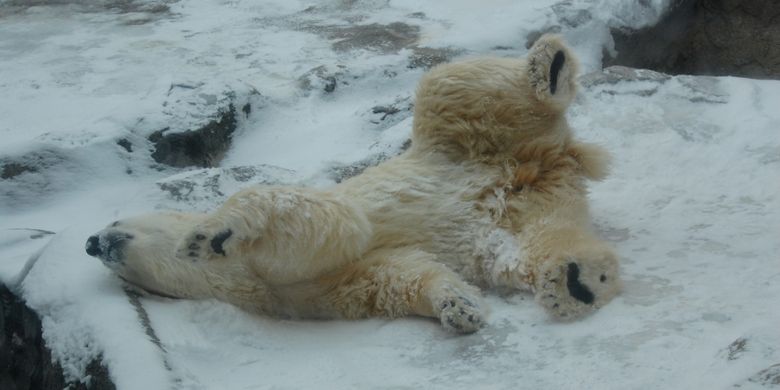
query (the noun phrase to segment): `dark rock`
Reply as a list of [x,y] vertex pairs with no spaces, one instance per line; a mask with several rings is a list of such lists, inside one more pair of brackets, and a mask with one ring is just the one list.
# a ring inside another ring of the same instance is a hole
[[0,179],[11,179],[22,174],[26,172],[36,172],[37,168],[33,166],[28,166],[28,165],[11,161],[6,162],[2,162],[2,169],[0,172]]
[[148,138],[153,143],[155,149],[151,156],[156,162],[175,167],[187,167],[191,166],[206,167],[213,167],[219,163],[230,145],[233,133],[237,128],[236,107],[231,103],[227,109],[220,113],[218,118],[196,130],[166,134],[168,128],[154,132]]
[[729,75],[757,78],[780,78],[780,2],[773,0],[740,1],[736,0],[677,0],[656,25],[639,30],[625,29],[613,29],[612,33],[617,53],[615,57],[605,56],[604,66],[619,65],[651,69],[670,74]]
[[88,365],[86,373],[90,379],[88,383],[77,382],[69,383],[65,381],[62,368],[57,363],[52,361],[51,353],[45,345],[42,335],[42,330],[40,318],[4,285],[0,284],[0,389],[7,390],[60,390],[66,388],[73,390],[100,389],[116,389],[108,374],[108,369],[101,364],[99,359],[94,360]]
[[129,140],[123,138],[117,141],[117,145],[121,146],[123,149],[129,153],[133,153],[132,144]]

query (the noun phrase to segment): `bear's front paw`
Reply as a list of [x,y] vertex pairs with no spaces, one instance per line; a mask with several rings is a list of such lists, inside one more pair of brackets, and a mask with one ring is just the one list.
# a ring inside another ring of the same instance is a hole
[[597,256],[592,258],[570,258],[543,268],[536,283],[536,299],[546,310],[553,317],[560,320],[572,320],[583,316],[610,301],[617,293],[620,285],[617,273],[617,264],[612,256]]
[[461,296],[452,296],[443,299],[439,304],[441,325],[447,330],[464,334],[474,333],[484,326],[484,316],[475,299],[471,299]]
[[177,257],[194,261],[203,261],[215,259],[225,258],[234,254],[236,239],[233,234],[233,230],[225,227],[219,228],[210,228],[206,226],[198,226],[186,236],[177,250]]

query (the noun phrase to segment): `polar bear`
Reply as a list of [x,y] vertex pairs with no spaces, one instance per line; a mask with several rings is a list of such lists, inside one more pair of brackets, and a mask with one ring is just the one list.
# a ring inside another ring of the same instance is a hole
[[602,148],[575,140],[564,113],[575,95],[576,59],[557,35],[540,37],[525,59],[485,58],[441,65],[424,75],[417,89],[411,146],[405,153],[328,189],[258,186],[240,191],[210,214],[161,213],[117,221],[87,240],[87,250],[127,282],[156,294],[181,298],[217,298],[253,312],[293,318],[348,318],[418,316],[437,318],[445,329],[468,334],[482,328],[488,310],[479,289],[526,290],[534,294],[537,302],[556,320],[576,319],[609,302],[620,290],[618,259],[613,250],[592,231],[586,195],[586,181],[605,177],[609,158]]

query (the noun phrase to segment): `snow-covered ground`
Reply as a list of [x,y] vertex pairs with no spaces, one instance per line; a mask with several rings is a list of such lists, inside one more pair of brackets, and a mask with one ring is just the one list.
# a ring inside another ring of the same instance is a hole
[[[100,355],[119,389],[474,388],[667,388],[764,388],[759,372],[780,362],[780,81],[674,76],[621,68],[600,71],[602,47],[610,48],[609,27],[647,25],[655,20],[669,1],[586,0],[517,2],[508,0],[431,2],[405,1],[266,1],[98,2],[32,6],[0,0],[0,163],[9,177],[0,179],[0,280],[18,289],[41,316],[47,343],[72,379],[83,379],[85,364]],[[331,185],[342,167],[383,158],[400,150],[410,131],[409,109],[416,81],[425,70],[412,64],[426,48],[457,57],[481,55],[523,56],[529,36],[552,28],[562,33],[581,56],[583,88],[569,114],[579,138],[605,145],[616,157],[612,176],[592,187],[593,215],[601,233],[615,245],[623,260],[624,294],[596,314],[575,323],[552,323],[528,295],[487,295],[493,311],[486,328],[470,337],[447,334],[433,321],[419,319],[311,322],[257,317],[217,301],[180,301],[132,295],[97,261],[84,253],[85,238],[115,219],[155,209],[209,209],[237,189],[254,182]],[[210,119],[228,102],[253,104],[251,114],[241,117],[231,148],[218,168],[181,170],[161,167],[150,158],[148,136],[157,130],[184,131]],[[397,114],[374,113],[376,106],[399,108]],[[132,151],[115,144],[127,139]]]

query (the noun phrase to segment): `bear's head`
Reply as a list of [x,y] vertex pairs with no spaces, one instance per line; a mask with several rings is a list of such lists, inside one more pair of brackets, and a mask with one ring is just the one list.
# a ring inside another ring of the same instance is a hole
[[158,295],[176,298],[205,298],[214,296],[211,286],[214,265],[198,263],[178,258],[175,254],[175,248],[185,234],[204,217],[197,214],[166,212],[139,216],[114,222],[88,239],[86,245],[86,252],[91,256],[99,258],[105,266],[131,285]]
[[533,45],[526,59],[500,58],[477,59],[437,66],[423,77],[418,87],[415,105],[412,146],[415,150],[443,152],[455,159],[495,160],[513,156],[515,147],[544,137],[546,141],[558,143],[568,138],[570,131],[564,117],[564,112],[576,94],[576,59],[558,36],[544,35]]

